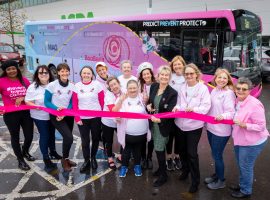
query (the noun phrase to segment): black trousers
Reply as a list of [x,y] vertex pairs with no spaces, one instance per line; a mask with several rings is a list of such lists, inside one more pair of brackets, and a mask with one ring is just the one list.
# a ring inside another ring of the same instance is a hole
[[24,141],[24,145],[23,143],[24,150],[28,152],[32,142],[33,138],[33,121],[31,117],[30,118],[30,114],[29,110],[25,110],[27,111],[20,111],[8,113],[5,113],[3,117],[5,123],[10,133],[11,137],[11,144],[14,152],[18,160],[19,159],[23,159],[23,157],[20,145],[20,127],[22,127],[23,132],[25,140]]
[[167,176],[166,169],[166,155],[165,151],[156,151],[157,158],[158,162],[158,169],[160,176]]
[[170,134],[169,135],[169,140],[166,146],[166,150],[167,154],[172,154],[173,146],[173,139],[174,141],[174,154],[179,154],[179,145],[177,140],[176,139],[177,134],[179,133],[177,131],[178,127],[174,124],[176,123],[173,123]]
[[90,130],[91,132],[92,143],[91,152],[91,158],[95,158],[98,148],[100,139],[101,137],[101,118],[93,118],[91,119],[82,119],[82,121],[83,125],[79,125],[78,127],[80,132],[82,144],[83,158],[84,156],[85,161],[88,161],[90,158]]
[[63,157],[64,159],[69,157],[69,153],[73,142],[73,134],[72,134],[74,123],[74,117],[68,116],[64,117],[61,121],[57,121],[56,118],[56,116],[52,115],[50,115],[50,117],[51,121],[54,126],[59,132],[62,136],[63,138],[62,151]]
[[104,141],[102,142],[104,142],[107,154],[108,157],[112,157],[112,149],[114,134],[114,132],[117,132],[117,129],[112,127],[107,126],[103,124],[102,125],[103,139]]
[[136,165],[140,165],[141,159],[141,150],[142,146],[146,140],[147,134],[136,136],[126,134],[125,139],[125,148],[123,149],[122,156],[122,165],[124,166],[128,166],[130,158],[131,152],[134,158],[134,164]]
[[[142,150],[141,155],[142,159],[144,159],[148,158],[152,159],[152,155],[154,147],[153,139],[152,141],[151,139],[148,143],[147,140],[147,138],[142,146]],[[147,149],[147,154],[146,151],[146,147]]]
[[200,183],[200,175],[199,164],[198,149],[197,151],[199,141],[202,133],[202,128],[190,131],[182,131],[182,130],[178,128],[178,133],[176,137],[177,140],[179,144],[179,148],[180,158],[182,165],[182,171],[185,172],[191,172],[192,184],[197,185]]

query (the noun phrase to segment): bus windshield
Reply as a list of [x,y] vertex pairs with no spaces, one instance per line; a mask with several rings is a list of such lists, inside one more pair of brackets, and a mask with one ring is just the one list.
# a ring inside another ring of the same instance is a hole
[[240,73],[243,73],[243,71],[250,70],[250,71],[254,70],[260,66],[261,58],[260,54],[261,42],[261,35],[256,33],[257,32],[249,32],[239,31],[234,34],[236,35],[234,41],[229,43],[224,43],[223,67],[227,68],[233,75],[239,76]]

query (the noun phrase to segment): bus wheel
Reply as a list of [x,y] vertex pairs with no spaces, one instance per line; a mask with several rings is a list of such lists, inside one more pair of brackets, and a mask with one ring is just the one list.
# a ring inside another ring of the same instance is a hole
[[55,66],[51,64],[51,65],[48,66],[54,78],[57,79],[57,71]]

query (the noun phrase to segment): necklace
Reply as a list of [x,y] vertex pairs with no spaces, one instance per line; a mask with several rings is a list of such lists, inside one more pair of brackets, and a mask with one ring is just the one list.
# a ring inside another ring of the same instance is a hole
[[[197,94],[196,92],[197,84],[191,87],[189,87],[186,83],[186,90],[185,94],[187,106],[185,107],[189,108],[189,104],[190,104],[192,100]],[[190,89],[192,89],[191,93],[188,93],[190,94],[189,96],[187,91],[188,91],[188,87]]]

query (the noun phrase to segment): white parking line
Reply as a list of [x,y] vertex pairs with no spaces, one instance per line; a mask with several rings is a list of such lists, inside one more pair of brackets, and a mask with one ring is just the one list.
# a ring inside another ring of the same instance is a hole
[[[7,194],[0,194],[0,199],[6,199],[11,200],[19,198],[36,197],[48,197],[47,200],[56,199],[65,196],[70,193],[98,179],[111,171],[111,169],[107,169],[96,174],[88,179],[81,182],[75,185],[72,180],[74,180],[74,170],[69,175],[69,179],[66,185],[62,183],[46,172],[37,165],[38,164],[43,163],[43,160],[37,160],[33,162],[27,162],[31,168],[27,173],[19,169],[0,169],[0,173],[23,173],[24,175],[19,182],[17,186],[13,189],[11,193]],[[20,193],[22,188],[26,185],[29,180],[34,173],[36,173],[51,184],[57,188],[56,190],[43,192],[35,191]],[[13,150],[9,145],[11,141],[3,141],[0,137],[0,146],[5,150],[0,153],[0,163],[9,155],[15,156]],[[77,159],[80,149],[81,151],[81,142],[80,137],[74,135],[74,142],[75,148],[74,155],[72,160],[78,163],[84,161],[84,159]],[[35,153],[39,147],[38,141],[33,141],[31,150],[30,151],[31,153]],[[97,162],[104,162],[104,159],[97,159]],[[56,143],[63,143],[60,141]]]

